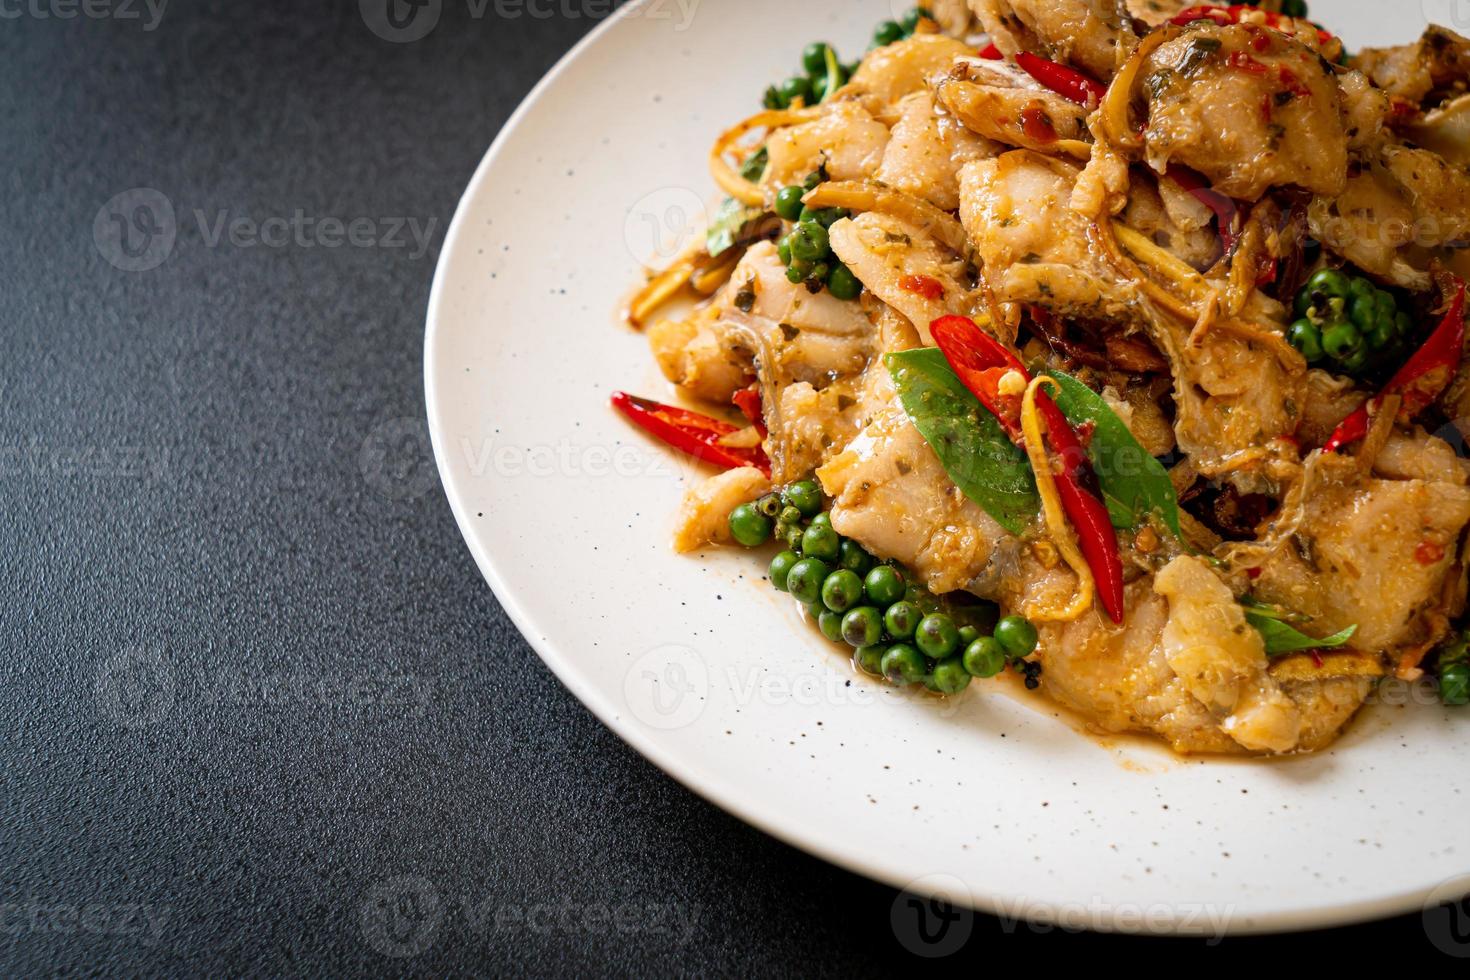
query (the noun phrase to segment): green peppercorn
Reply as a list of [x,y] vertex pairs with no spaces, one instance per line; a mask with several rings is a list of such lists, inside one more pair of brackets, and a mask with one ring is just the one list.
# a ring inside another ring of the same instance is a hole
[[905,35],[903,28],[897,21],[887,20],[879,23],[875,29],[873,36],[873,47],[883,47],[903,39]]
[[840,554],[840,539],[837,533],[829,526],[814,525],[807,528],[802,537],[802,553],[806,556],[820,559],[826,562],[835,562]]
[[844,613],[863,599],[863,582],[852,570],[838,569],[827,576],[822,586],[821,593],[822,602],[827,609],[836,613]]
[[838,565],[843,568],[851,571],[860,576],[865,576],[873,566],[875,560],[863,547],[856,542],[848,539],[843,539],[840,545]]
[[1301,354],[1308,363],[1315,363],[1321,360],[1324,354],[1320,329],[1305,317],[1293,323],[1289,329],[1287,336],[1288,340]]
[[774,520],[779,518],[782,508],[782,501],[777,493],[769,493],[764,495],[756,501],[756,508],[765,516]]
[[899,601],[889,606],[884,615],[884,624],[889,635],[896,639],[906,640],[912,637],[924,615],[917,605],[906,601]]
[[1001,619],[997,624],[994,637],[1012,658],[1022,658],[1034,652],[1038,642],[1038,635],[1035,626],[1022,616],[1010,615]]
[[768,567],[768,576],[773,586],[783,592],[788,590],[788,575],[792,567],[799,561],[799,557],[793,552],[789,550],[783,550],[773,557]]
[[841,628],[842,614],[828,609],[823,609],[818,616],[818,624],[820,630],[826,638],[834,642],[842,642]]
[[958,647],[958,632],[951,617],[943,613],[935,613],[922,618],[915,631],[915,643],[924,654],[935,659],[942,659],[952,654]]
[[829,572],[828,566],[819,559],[808,557],[800,560],[790,567],[786,578],[789,593],[796,599],[806,605],[815,605],[820,603],[822,586]]
[[830,253],[830,244],[826,229],[816,222],[799,222],[791,235],[791,252],[794,260],[816,264]]
[[1349,358],[1358,352],[1361,346],[1362,340],[1359,330],[1350,322],[1332,324],[1323,332],[1322,347],[1327,354],[1340,361]]
[[961,692],[969,685],[972,676],[965,668],[959,657],[951,657],[936,664],[932,674],[933,687],[941,693],[952,695]]
[[927,665],[923,656],[917,649],[906,644],[898,644],[889,648],[884,654],[881,661],[881,673],[895,684],[900,686],[920,682],[924,677]]
[[976,677],[989,678],[998,675],[1004,668],[1008,659],[1006,649],[993,637],[982,636],[970,643],[964,650],[963,661],[966,670]]
[[800,97],[807,106],[813,103],[813,93],[810,81],[805,76],[793,76],[782,83],[780,90],[782,97],[790,104]]
[[880,645],[874,645],[858,648],[853,655],[854,661],[859,668],[866,673],[875,676],[882,676],[882,660],[888,648]]
[[865,578],[865,589],[869,599],[875,604],[885,608],[904,597],[906,588],[901,572],[889,565],[880,565],[873,568]]
[[737,543],[749,548],[757,547],[767,542],[773,527],[772,520],[760,512],[753,503],[744,503],[734,508],[728,516],[728,524],[731,535]]
[[871,606],[861,606],[846,611],[842,622],[841,630],[844,641],[854,647],[870,646],[876,644],[881,637],[883,629],[882,617],[878,610]]
[[789,221],[797,221],[803,208],[802,198],[806,191],[798,186],[788,186],[783,188],[777,193],[774,206],[777,214],[782,218]]
[[808,75],[818,75],[826,71],[827,53],[829,49],[829,45],[823,42],[812,42],[803,50],[802,59],[802,66]]
[[862,284],[850,270],[844,264],[837,264],[832,270],[827,282],[827,287],[832,296],[838,300],[847,301],[855,300],[861,295],[863,288]]
[[1463,663],[1456,663],[1442,669],[1440,680],[1440,696],[1444,704],[1454,706],[1463,706],[1470,703],[1470,665]]
[[803,480],[789,485],[781,492],[784,502],[798,511],[800,516],[813,517],[822,510],[822,492],[819,484],[814,480]]

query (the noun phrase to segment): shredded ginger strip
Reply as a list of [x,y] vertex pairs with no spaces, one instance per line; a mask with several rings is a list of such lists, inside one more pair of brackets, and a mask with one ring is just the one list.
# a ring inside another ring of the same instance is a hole
[[1033,379],[1027,387],[1023,397],[1021,420],[1026,452],[1034,471],[1050,538],[1078,578],[1077,590],[1070,605],[1061,610],[1044,610],[1033,613],[1033,618],[1048,621],[1073,621],[1092,607],[1095,588],[1095,581],[1089,566],[1080,552],[1065,516],[1052,471],[1052,464],[1045,447],[1040,420],[1036,408],[1036,393],[1043,384],[1059,390],[1057,382],[1049,376],[1042,375]]

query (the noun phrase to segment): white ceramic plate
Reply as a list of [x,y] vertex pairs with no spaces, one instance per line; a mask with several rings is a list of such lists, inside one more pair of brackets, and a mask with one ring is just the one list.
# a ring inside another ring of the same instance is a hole
[[[578,45],[534,91],[499,136],[468,187],[447,238],[428,313],[426,395],[438,467],[463,535],[494,592],[547,665],[606,724],[672,777],[765,831],[840,865],[914,892],[941,894],[998,914],[1127,931],[1246,932],[1329,925],[1421,908],[1427,898],[1470,889],[1470,842],[1464,831],[1470,772],[1457,755],[1470,731],[1470,715],[1429,707],[1374,707],[1329,753],[1275,764],[1179,760],[1143,741],[1102,742],[1081,734],[1042,699],[981,682],[955,707],[862,680],[762,579],[762,560],[730,550],[678,558],[667,547],[671,517],[688,480],[697,479],[606,407],[611,390],[669,396],[641,336],[617,324],[613,312],[644,264],[673,253],[715,197],[704,159],[716,132],[753,111],[764,86],[791,73],[805,40],[827,39],[852,58],[891,5],[837,0],[657,0],[629,5]],[[1410,41],[1426,22],[1416,0],[1389,14],[1378,0],[1314,0],[1313,13],[1357,45]],[[1448,25],[1470,13],[1459,0],[1425,0],[1427,15]]]

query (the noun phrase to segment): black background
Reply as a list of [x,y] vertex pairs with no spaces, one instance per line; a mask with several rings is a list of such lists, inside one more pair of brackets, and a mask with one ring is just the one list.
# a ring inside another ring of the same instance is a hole
[[[478,576],[443,500],[423,438],[421,364],[424,312],[441,237],[473,168],[517,102],[596,17],[469,17],[464,0],[447,0],[440,26],[419,43],[391,44],[369,32],[354,0],[218,4],[173,0],[154,31],[141,19],[44,16],[8,0],[0,24],[0,163],[3,254],[0,411],[0,562],[10,599],[0,607],[4,793],[0,798],[0,974],[100,966],[110,971],[731,973],[870,974],[925,964],[895,893],[778,844],[690,794],[608,734],[540,665]],[[1041,931],[980,917],[949,965],[1000,966],[1014,956],[1172,956],[1257,963],[1290,945],[1319,957],[1373,946],[1438,958],[1417,915],[1336,933],[1260,940],[1143,940]],[[428,254],[405,248],[210,242],[217,218],[289,216],[434,223]],[[177,240],[157,269],[126,272],[93,221],[112,197],[150,187],[173,204]]]

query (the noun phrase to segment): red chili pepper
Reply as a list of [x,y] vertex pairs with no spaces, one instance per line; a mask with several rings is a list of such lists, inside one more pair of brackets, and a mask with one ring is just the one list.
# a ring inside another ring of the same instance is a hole
[[943,298],[945,293],[943,285],[939,280],[927,275],[917,274],[919,275],[905,275],[898,281],[899,288],[905,291],[919,295],[930,300],[938,300]]
[[1046,59],[1031,53],[1022,51],[1016,57],[1017,64],[1039,83],[1067,99],[1081,105],[1090,107],[1098,105],[1106,93],[1106,87],[1082,72]]
[[761,391],[758,383],[753,383],[748,387],[736,392],[732,397],[732,401],[741,412],[756,428],[763,439],[768,435],[768,431],[764,423]]
[[1019,118],[1023,131],[1027,137],[1038,143],[1045,144],[1055,142],[1058,138],[1054,125],[1050,116],[1038,101],[1022,110]]
[[1233,253],[1240,233],[1242,223],[1239,206],[1232,198],[1210,187],[1204,177],[1192,169],[1176,164],[1168,166],[1167,175],[1215,214],[1223,251],[1227,256]]
[[1442,560],[1446,552],[1444,546],[1431,540],[1424,540],[1417,547],[1414,555],[1416,562],[1422,565],[1432,565]]
[[[1036,404],[1045,421],[1053,449],[1062,461],[1061,473],[1056,474],[1056,486],[1064,510],[1076,529],[1081,550],[1093,574],[1103,608],[1115,623],[1122,623],[1124,608],[1122,567],[1116,536],[1091,463],[1076,431],[1045,391],[1037,392]],[[931,323],[931,335],[962,382],[998,420],[1014,444],[1023,443],[1019,420],[1021,395],[1000,395],[997,384],[1008,372],[1016,371],[1028,385],[1031,378],[1019,359],[965,316],[944,316]]]
[[[1298,24],[1310,24],[1310,22],[1273,12],[1265,12],[1254,6],[1246,5],[1233,5],[1227,6],[1204,4],[1188,8],[1171,19],[1172,24],[1183,25],[1204,19],[1209,19],[1222,26],[1241,23],[1249,13],[1253,23],[1255,17],[1261,17],[1260,23],[1283,33],[1295,33]],[[1335,37],[1330,33],[1311,24],[1316,31],[1319,44],[1325,45]]]
[[996,44],[992,42],[977,52],[978,57],[987,60],[1003,60],[1004,56]]
[[621,392],[614,392],[610,404],[640,428],[672,447],[702,460],[727,469],[752,466],[770,476],[770,463],[764,451],[759,446],[747,448],[721,445],[720,440],[738,430],[736,426],[705,415]]
[[1465,308],[1466,282],[1453,276],[1457,289],[1448,312],[1427,341],[1393,376],[1380,394],[1358,409],[1341,422],[1323,447],[1325,452],[1334,452],[1363,438],[1368,433],[1370,414],[1380,406],[1385,396],[1395,394],[1403,396],[1398,418],[1407,422],[1438,398],[1453,378],[1461,362],[1465,333]]

